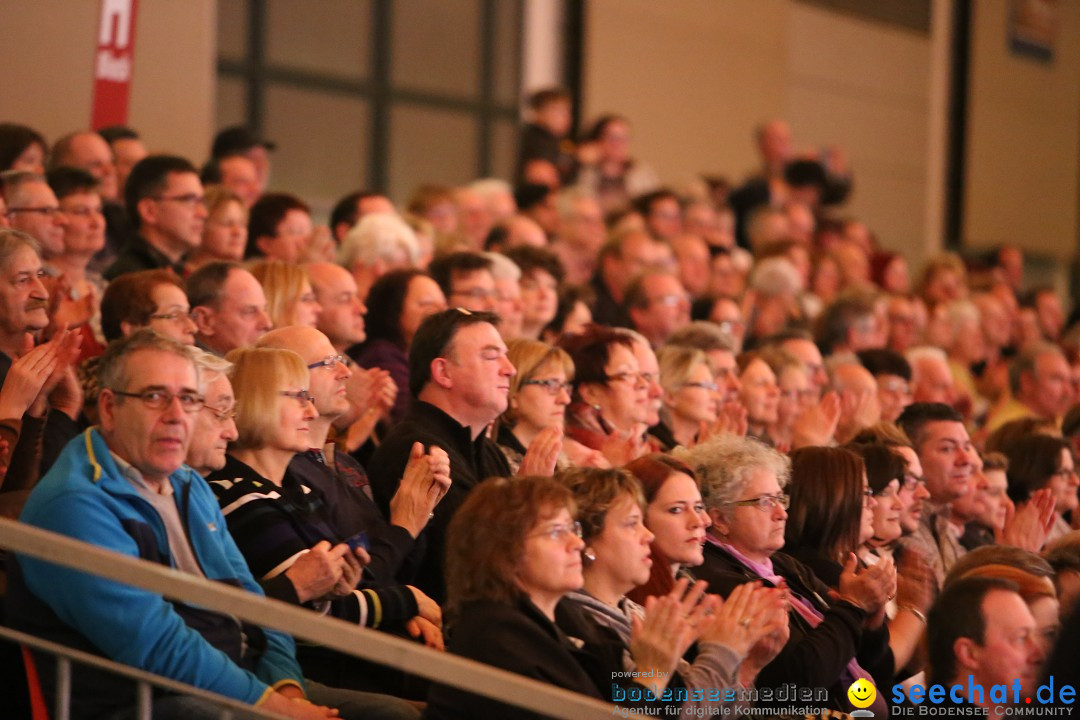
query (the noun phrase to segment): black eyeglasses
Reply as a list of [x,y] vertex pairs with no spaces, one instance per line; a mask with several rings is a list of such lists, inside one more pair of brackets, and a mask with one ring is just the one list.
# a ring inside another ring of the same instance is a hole
[[342,355],[331,355],[317,362],[307,365],[308,369],[312,370],[320,368],[333,369],[338,363],[348,366],[348,358]]
[[558,395],[560,391],[565,391],[569,394],[573,386],[570,382],[553,379],[530,379],[522,382],[521,385],[526,386],[530,385],[543,387],[549,395],[553,396]]
[[300,390],[296,391],[281,391],[280,395],[296,399],[302,406],[308,403],[315,404],[315,397],[307,390]]
[[150,319],[155,319],[169,321],[175,321],[179,319],[194,319],[194,312],[190,310],[186,311],[178,311],[180,310],[167,313],[157,313],[150,315]]
[[165,390],[150,389],[135,393],[110,388],[114,395],[140,399],[146,407],[155,410],[163,410],[171,406],[174,399],[178,399],[182,410],[188,413],[194,413],[203,407],[204,398],[197,393],[184,391],[175,394]]
[[63,214],[63,211],[60,207],[54,206],[52,207],[16,207],[8,208],[6,214],[10,216],[20,212],[27,213],[39,213],[44,215],[49,218],[52,218],[59,214]]

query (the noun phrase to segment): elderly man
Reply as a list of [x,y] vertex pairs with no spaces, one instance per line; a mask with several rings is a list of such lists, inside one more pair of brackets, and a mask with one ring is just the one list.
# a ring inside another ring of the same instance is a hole
[[943,403],[955,407],[958,396],[946,353],[939,348],[928,346],[919,346],[908,351],[905,356],[911,368],[911,383],[910,388],[912,401],[920,403]]
[[1075,399],[1072,392],[1070,367],[1061,349],[1055,345],[1039,342],[1027,346],[1013,361],[1009,369],[1009,384],[1012,397],[991,411],[986,427],[990,433],[1009,421],[1027,417],[1047,419],[1058,423]]
[[235,263],[215,262],[203,266],[189,277],[186,288],[193,318],[197,326],[196,341],[199,346],[221,356],[236,348],[250,346],[273,327],[267,312],[267,301],[261,285],[251,273]]
[[124,193],[126,206],[135,234],[120,252],[115,262],[106,269],[104,276],[108,281],[126,272],[148,269],[172,268],[179,276],[183,275],[183,257],[200,244],[207,213],[202,184],[195,168],[187,159],[166,155],[150,155],[136,164],[128,178]]
[[[156,562],[205,578],[237,585],[262,594],[225,529],[225,522],[206,483],[184,463],[196,414],[203,406],[196,369],[189,348],[147,330],[114,344],[101,360],[100,425],[68,445],[57,465],[38,483],[20,518],[22,522],[66,535],[131,557]],[[168,601],[162,595],[27,557],[19,557],[9,590],[9,613],[12,624],[41,636],[294,718],[322,718],[330,713],[304,700],[304,685],[290,636],[239,622],[235,618]],[[73,677],[71,699],[74,716],[109,716],[133,705],[132,686],[108,674],[82,667]],[[209,716],[215,706],[197,698],[169,695],[154,699],[154,717],[181,718]],[[43,683],[54,683],[50,662],[44,661]]]
[[831,383],[840,400],[840,415],[835,434],[836,441],[841,444],[848,442],[860,431],[873,425],[881,419],[881,407],[878,397],[878,388],[874,378],[868,370],[856,361],[841,361],[830,364]]
[[428,545],[415,584],[438,601],[445,599],[443,564],[447,524],[470,490],[486,477],[511,475],[503,452],[487,437],[487,428],[507,408],[510,379],[516,373],[497,329],[497,315],[454,308],[427,317],[418,329],[410,351],[410,392],[414,398],[407,416],[393,428],[376,451],[370,464],[371,486],[376,500],[387,516],[415,442],[444,449],[449,457],[453,484],[425,533]]

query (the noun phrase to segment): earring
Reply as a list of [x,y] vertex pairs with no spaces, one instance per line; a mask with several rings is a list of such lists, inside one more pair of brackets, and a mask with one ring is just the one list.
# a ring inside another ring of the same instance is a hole
[[592,403],[590,406],[593,410],[598,412],[601,410],[601,406],[597,403]]
[[596,561],[596,555],[594,550],[590,547],[585,547],[581,552],[583,559],[588,562],[591,563]]

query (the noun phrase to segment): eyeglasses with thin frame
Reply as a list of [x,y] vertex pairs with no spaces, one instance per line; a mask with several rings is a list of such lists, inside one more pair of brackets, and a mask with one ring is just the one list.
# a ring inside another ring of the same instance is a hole
[[224,424],[231,420],[235,420],[237,417],[237,410],[235,405],[227,409],[214,407],[203,402],[203,409],[209,411],[216,421],[221,424]]
[[903,478],[901,484],[901,489],[910,492],[914,492],[920,485],[925,487],[926,483],[925,477],[916,476],[911,474],[906,474]]
[[617,373],[607,374],[603,378],[605,382],[619,381],[622,382],[630,382],[636,385],[639,382],[646,385],[650,384],[651,380],[650,374],[638,372],[621,372]]
[[706,381],[688,381],[681,384],[682,387],[700,388],[712,392],[716,392],[720,386],[716,382]]
[[306,389],[305,390],[289,391],[282,391],[279,393],[283,396],[295,399],[303,406],[309,403],[313,405],[315,404],[315,397]]
[[183,391],[179,393],[173,393],[166,390],[156,389],[149,389],[139,392],[128,392],[110,388],[113,394],[119,396],[140,399],[145,406],[154,410],[163,410],[171,406],[174,399],[179,399],[181,408],[184,412],[195,413],[203,407],[204,397],[195,392]]
[[333,369],[339,364],[348,366],[348,358],[342,355],[330,355],[317,362],[307,365],[309,370],[313,370],[321,368],[329,369]]
[[770,495],[766,494],[753,498],[743,500],[727,502],[725,505],[740,507],[753,507],[762,512],[771,512],[778,506],[786,510],[790,505],[790,498],[785,495]]
[[194,320],[194,312],[190,310],[186,311],[175,311],[167,313],[157,313],[150,315],[151,319],[170,321],[174,321],[182,319]]
[[544,388],[550,396],[557,396],[561,390],[570,393],[572,388],[572,383],[566,381],[562,381],[552,378],[547,379],[531,379],[522,381],[521,386],[538,386]]
[[583,537],[583,529],[580,521],[575,521],[569,524],[555,524],[544,530],[533,532],[525,537],[546,537],[555,542],[563,541],[567,539],[572,535],[580,539]]
[[192,193],[175,196],[154,196],[150,198],[156,201],[174,202],[186,205],[190,208],[194,208],[197,206],[206,206],[205,196]]
[[50,219],[65,213],[59,206],[52,206],[50,207],[11,207],[6,210],[6,215],[11,216],[17,213],[40,213]]

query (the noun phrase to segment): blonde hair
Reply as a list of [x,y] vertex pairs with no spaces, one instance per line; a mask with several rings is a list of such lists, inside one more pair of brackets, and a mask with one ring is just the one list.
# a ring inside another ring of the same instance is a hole
[[238,449],[259,449],[269,446],[279,413],[279,403],[284,399],[280,393],[288,386],[297,385],[307,389],[309,382],[309,371],[302,357],[291,350],[247,347],[234,349],[226,357],[234,365],[229,374],[236,398],[236,423],[238,437],[233,446]]
[[211,217],[229,203],[234,202],[240,207],[246,224],[249,217],[249,212],[242,199],[237,193],[222,185],[209,185],[205,187],[204,193],[207,212],[207,217]]
[[278,328],[294,325],[296,306],[304,292],[305,284],[311,288],[310,278],[306,270],[301,266],[274,260],[270,261],[263,260],[251,264],[248,269],[261,285],[267,300],[267,312],[274,326]]
[[703,351],[687,346],[668,345],[660,348],[656,353],[659,367],[659,381],[665,393],[672,394],[679,390],[682,385],[689,380],[690,374],[699,363],[708,367],[708,361]]
[[511,378],[507,409],[500,418],[500,422],[512,428],[517,422],[516,412],[511,409],[511,402],[520,391],[524,382],[535,377],[539,370],[552,363],[560,366],[569,381],[574,377],[574,364],[568,353],[563,349],[538,340],[518,338],[510,341],[507,345],[507,356],[517,373]]

